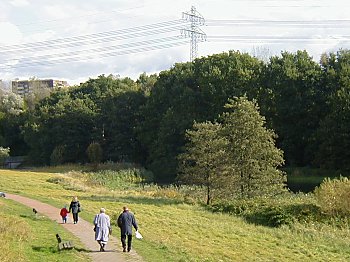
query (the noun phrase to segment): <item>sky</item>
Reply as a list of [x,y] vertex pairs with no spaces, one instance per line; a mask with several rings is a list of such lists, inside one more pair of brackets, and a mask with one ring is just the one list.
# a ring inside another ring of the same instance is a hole
[[[265,60],[284,51],[294,52],[298,50],[306,50],[317,62],[322,53],[336,52],[341,49],[350,49],[350,1],[346,0],[195,0],[88,0],[62,0],[58,1],[40,0],[1,0],[0,5],[0,78],[4,81],[34,77],[42,79],[49,78],[65,80],[72,85],[81,83],[103,74],[107,75],[111,74],[122,77],[129,77],[136,80],[141,73],[153,74],[170,68],[176,63],[190,61],[191,55],[190,32],[195,31],[197,52],[197,57],[236,50],[249,53]],[[197,19],[191,23],[190,18],[193,11]]]

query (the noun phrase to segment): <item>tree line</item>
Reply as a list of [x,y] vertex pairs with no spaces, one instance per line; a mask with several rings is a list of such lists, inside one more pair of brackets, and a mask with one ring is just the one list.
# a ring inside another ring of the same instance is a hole
[[[350,145],[350,50],[339,50],[338,52],[321,55],[319,62],[315,62],[306,51],[284,52],[266,62],[249,54],[232,51],[200,58],[191,63],[179,63],[157,75],[141,74],[137,80],[103,75],[66,90],[56,90],[46,97],[38,99],[33,106],[33,99],[24,101],[12,94],[0,93],[0,146],[5,148],[10,147],[10,155],[26,155],[33,164],[44,165],[67,162],[84,163],[89,160],[86,151],[91,143],[98,143],[102,149],[104,161],[128,161],[138,163],[152,170],[158,182],[172,182],[177,176],[182,153],[189,152],[187,147],[191,140],[191,134],[185,131],[203,129],[201,136],[206,136],[221,126],[220,115],[224,114],[226,105],[235,97],[253,101],[258,105],[260,114],[266,119],[266,129],[275,131],[277,147],[284,151],[285,166],[307,166],[348,171],[350,167],[349,159]],[[220,154],[219,148],[228,142],[224,139],[215,139],[213,146],[218,148],[216,153]]]

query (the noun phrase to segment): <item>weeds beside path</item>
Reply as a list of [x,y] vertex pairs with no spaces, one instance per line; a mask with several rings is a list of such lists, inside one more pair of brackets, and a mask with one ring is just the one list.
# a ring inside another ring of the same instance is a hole
[[[99,252],[99,246],[94,239],[94,235],[93,228],[92,224],[80,218],[78,224],[74,224],[70,221],[66,224],[61,224],[64,228],[72,233],[79,238],[89,252],[88,255],[91,257],[92,261],[104,261],[102,262],[119,261],[142,261],[142,258],[133,250],[129,253],[125,253],[121,252],[120,248],[119,238],[111,236],[110,237],[107,247],[106,252]],[[52,220],[60,223],[59,209],[50,205],[25,197],[17,195],[11,194],[6,194],[6,197],[13,200],[23,204],[29,207],[34,208],[38,211],[38,213],[46,216]],[[52,232],[53,237],[55,237],[56,232]]]

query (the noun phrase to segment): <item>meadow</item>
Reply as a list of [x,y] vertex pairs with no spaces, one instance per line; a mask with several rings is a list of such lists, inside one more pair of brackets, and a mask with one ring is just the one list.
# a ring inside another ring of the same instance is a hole
[[[350,228],[348,219],[326,219],[319,210],[313,194],[288,194],[279,198],[237,203],[233,205],[219,204],[210,208],[202,204],[205,196],[200,194],[200,189],[192,188],[162,187],[150,184],[139,183],[142,171],[128,167],[121,167],[121,172],[81,172],[87,170],[77,167],[60,167],[60,169],[39,169],[35,171],[18,171],[0,170],[0,191],[24,195],[59,207],[70,202],[72,197],[77,195],[83,207],[81,216],[90,222],[101,207],[105,208],[114,221],[121,211],[122,206],[128,205],[138,220],[140,231],[144,237],[143,241],[134,239],[134,249],[147,261],[304,261],[350,261]],[[265,223],[263,210],[272,211],[275,224]],[[25,248],[16,245],[16,253],[26,255]],[[19,216],[25,211],[16,210],[10,213],[20,219],[26,219]],[[23,221],[33,228],[40,226],[30,221]],[[113,235],[118,236],[119,230],[114,226]],[[2,210],[3,203],[0,210],[1,215],[8,214]],[[54,238],[50,245],[54,246]],[[0,201],[6,204],[7,200]],[[32,250],[28,253],[36,253]]]
[[[4,262],[23,261],[73,261],[77,262],[81,261],[90,261],[90,260],[78,239],[68,232],[64,230],[61,226],[45,217],[33,214],[32,209],[5,198],[0,198],[0,244],[1,248],[0,257],[0,261]],[[68,239],[73,241],[76,247],[74,250],[59,252],[57,246],[57,241],[55,237],[56,232],[60,235],[62,239]]]

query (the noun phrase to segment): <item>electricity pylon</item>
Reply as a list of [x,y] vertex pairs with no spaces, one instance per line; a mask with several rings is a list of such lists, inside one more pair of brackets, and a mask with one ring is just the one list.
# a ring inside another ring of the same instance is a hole
[[190,22],[190,27],[182,29],[181,30],[181,35],[185,37],[189,37],[190,39],[190,59],[191,63],[196,57],[197,59],[198,51],[198,42],[201,42],[206,41],[206,34],[198,27],[204,25],[205,21],[203,17],[200,13],[196,11],[196,9],[193,5],[190,12],[183,12],[182,15],[182,19]]

